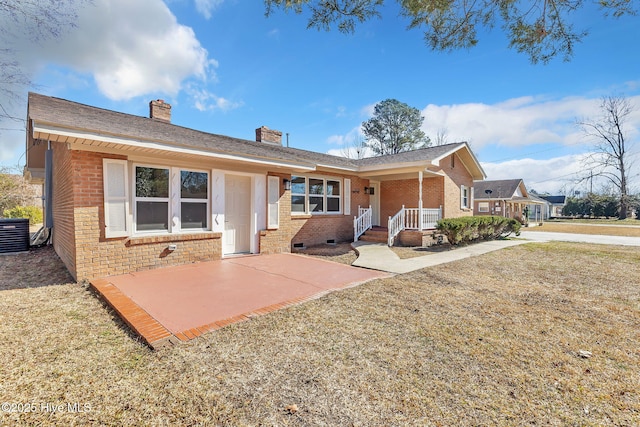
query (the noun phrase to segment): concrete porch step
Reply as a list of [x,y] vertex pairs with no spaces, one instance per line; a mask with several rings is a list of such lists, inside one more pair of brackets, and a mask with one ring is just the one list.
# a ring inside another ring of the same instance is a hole
[[387,243],[388,237],[388,229],[381,227],[375,227],[368,230],[361,236],[360,236],[359,240],[370,242],[381,243]]

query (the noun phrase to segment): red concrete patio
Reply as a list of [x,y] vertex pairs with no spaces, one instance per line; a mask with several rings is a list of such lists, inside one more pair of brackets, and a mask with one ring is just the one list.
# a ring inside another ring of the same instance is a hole
[[136,333],[153,348],[194,338],[204,333],[224,326],[319,297],[333,291],[357,285],[376,278],[387,277],[387,273],[359,268],[295,254],[277,254],[240,257],[151,270],[93,280],[92,285]]

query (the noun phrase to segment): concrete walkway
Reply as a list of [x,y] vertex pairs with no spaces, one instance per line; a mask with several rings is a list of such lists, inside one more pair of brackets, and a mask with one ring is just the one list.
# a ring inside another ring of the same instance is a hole
[[511,240],[498,240],[484,242],[418,257],[406,259],[400,259],[386,244],[380,243],[356,242],[351,244],[359,254],[357,260],[351,265],[359,267],[400,274],[409,272],[482,254],[505,248],[533,242],[561,241],[583,243],[634,246],[640,246],[640,237],[598,235],[546,232],[532,232],[522,231],[520,236]]
[[352,265],[354,266],[400,274],[411,272],[416,270],[480,255],[505,248],[528,243],[528,241],[519,239],[517,240],[498,240],[479,243],[446,251],[434,253],[428,255],[406,259],[400,259],[386,244],[380,243],[371,243],[359,241],[351,244],[359,254],[357,259]]

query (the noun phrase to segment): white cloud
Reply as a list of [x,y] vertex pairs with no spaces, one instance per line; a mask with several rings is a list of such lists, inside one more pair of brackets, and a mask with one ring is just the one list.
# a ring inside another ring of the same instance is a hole
[[208,20],[212,17],[212,12],[223,3],[223,0],[195,0],[196,10]]
[[565,98],[557,100],[549,100],[532,97],[524,97],[511,99],[495,104],[474,103],[438,106],[429,105],[421,111],[425,117],[424,131],[433,138],[440,129],[447,129],[447,136],[449,141],[473,141],[474,146],[478,149],[490,144],[509,146],[522,146],[541,143],[553,143],[568,144],[573,143],[579,130],[575,125],[575,118],[592,115],[596,112],[599,100],[584,98]]
[[276,28],[277,29],[273,29],[266,33],[269,38],[278,39],[279,39],[280,35],[280,30]]
[[487,180],[494,180],[522,178],[528,189],[535,189],[538,193],[547,192],[553,194],[557,194],[574,191],[572,190],[582,185],[576,182],[583,167],[584,155],[570,155],[541,160],[527,158],[497,163],[480,163],[487,174]]
[[333,135],[326,139],[329,145],[341,147],[339,148],[328,149],[327,154],[344,157],[355,158],[369,157],[374,155],[372,150],[364,146],[365,138],[361,131],[361,127],[357,126],[344,135]]
[[[587,157],[592,156],[598,156],[598,154],[586,153],[563,156],[540,160],[527,158],[502,162],[488,163],[481,162],[483,168],[487,174],[487,180],[493,180],[522,178],[528,189],[535,189],[538,193],[563,194],[572,195],[575,191],[579,191],[583,194],[592,190],[596,192],[606,192],[614,190],[610,181],[602,177],[594,176],[590,179],[587,179],[590,169]],[[640,189],[640,174],[631,174],[628,178],[629,192],[635,195]],[[629,157],[630,162],[635,158]]]
[[[216,81],[215,70],[218,64],[201,44],[192,28],[180,24],[162,0],[94,0],[78,10],[77,28],[71,28],[56,39],[37,44],[30,35],[34,31],[33,22],[21,22],[19,27],[8,22],[6,46],[26,76],[37,83],[41,83],[38,73],[51,63],[57,66],[46,69],[45,87],[54,92],[93,86],[92,78],[103,95],[113,100],[127,100],[140,96],[176,97],[182,91],[189,88],[208,93],[207,85]],[[24,123],[0,117],[0,162],[8,164],[24,160]],[[23,118],[26,110],[26,86],[16,89],[20,97],[14,101],[3,99],[2,104],[10,115]],[[239,104],[211,94],[206,101],[200,99],[200,108],[233,109]],[[209,2],[214,6],[221,2]]]
[[187,90],[194,101],[194,107],[200,111],[210,111],[215,110],[228,111],[240,107],[244,104],[239,101],[232,101],[214,94],[208,91],[203,89],[192,88]]
[[192,77],[202,82],[216,78],[213,69],[218,65],[216,61],[209,58],[207,50],[203,48],[191,28],[178,23],[176,18],[161,0],[95,0],[94,5],[80,10],[77,29],[66,34],[63,38],[47,44],[40,54],[46,60],[70,67],[77,71],[93,75],[99,90],[111,100],[126,100],[138,96],[159,93],[174,96],[180,91],[185,80]]
[[[473,142],[474,148],[478,150],[488,145],[516,147],[535,144],[552,143],[572,145],[584,142],[584,135],[576,124],[576,120],[586,117],[598,117],[600,98],[594,97],[567,97],[556,99],[543,96],[526,96],[504,100],[495,104],[471,103],[448,105],[438,105],[430,104],[421,110],[425,120],[422,129],[433,140],[445,130],[447,142],[464,141]],[[640,127],[640,110],[636,110],[630,118],[630,131],[634,132],[633,127]],[[373,117],[375,103],[361,107],[361,114],[365,117]],[[640,107],[640,96],[628,97],[632,104]],[[626,87],[633,87],[632,83],[627,82]]]

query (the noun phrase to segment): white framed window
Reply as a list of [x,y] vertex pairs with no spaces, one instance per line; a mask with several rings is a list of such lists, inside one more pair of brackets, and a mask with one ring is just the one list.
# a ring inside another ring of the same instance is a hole
[[478,212],[483,213],[488,213],[489,211],[489,202],[478,202]]
[[182,230],[208,230],[209,207],[209,174],[206,172],[180,169],[180,212],[179,216]]
[[307,206],[306,197],[306,178],[301,176],[292,176],[291,183],[291,212],[294,214],[303,214],[308,211]]
[[209,229],[210,207],[210,195],[209,172],[180,168],[139,164],[135,164],[133,168],[133,216],[134,232],[143,234],[152,233],[174,233],[182,231],[204,231]]
[[461,196],[461,209],[467,209],[471,206],[469,204],[470,196],[470,188],[466,186],[462,185],[460,186]]
[[309,177],[301,176],[292,176],[291,183],[291,212],[294,214],[340,214],[342,211],[342,182],[339,178],[311,176]]
[[139,232],[148,232],[169,231],[169,201],[170,181],[169,168],[164,168],[151,166],[137,165],[134,168],[134,220],[135,230]]

